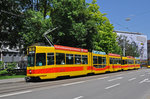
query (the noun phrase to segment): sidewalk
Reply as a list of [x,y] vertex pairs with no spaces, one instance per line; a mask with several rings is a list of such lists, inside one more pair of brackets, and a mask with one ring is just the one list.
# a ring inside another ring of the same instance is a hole
[[25,82],[25,79],[23,78],[13,78],[11,79],[4,79],[0,80],[0,84],[11,83],[21,82]]

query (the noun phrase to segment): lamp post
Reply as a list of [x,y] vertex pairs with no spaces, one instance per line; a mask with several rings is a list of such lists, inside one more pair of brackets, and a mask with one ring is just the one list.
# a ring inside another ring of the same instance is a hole
[[125,58],[125,38],[123,41],[123,55]]

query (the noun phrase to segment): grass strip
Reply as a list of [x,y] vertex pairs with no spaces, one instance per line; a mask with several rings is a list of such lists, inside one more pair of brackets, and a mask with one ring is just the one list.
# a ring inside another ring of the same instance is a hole
[[13,75],[11,76],[0,76],[0,81],[1,79],[5,79],[18,78],[24,78],[26,76],[24,75]]

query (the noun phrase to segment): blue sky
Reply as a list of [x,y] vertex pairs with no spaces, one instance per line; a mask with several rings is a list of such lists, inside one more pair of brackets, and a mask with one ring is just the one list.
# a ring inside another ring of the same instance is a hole
[[[100,7],[100,12],[105,13],[107,13],[106,17],[110,20],[111,24],[113,24],[115,30],[124,31],[135,32],[144,33],[142,34],[147,35],[147,39],[150,40],[150,0],[97,0],[97,3]],[[86,2],[90,3],[93,1],[91,0],[86,0]],[[126,21],[127,18],[131,19],[128,21]]]

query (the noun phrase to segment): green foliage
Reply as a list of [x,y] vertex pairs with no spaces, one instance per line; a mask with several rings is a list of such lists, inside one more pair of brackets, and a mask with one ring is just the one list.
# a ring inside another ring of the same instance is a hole
[[[31,45],[34,43],[41,42],[45,43],[47,42],[43,36],[42,36],[45,31],[51,28],[59,27],[60,28],[47,36],[55,43],[53,44],[58,44],[68,46],[79,47],[89,49],[90,51],[94,49],[95,50],[105,51],[107,53],[116,53],[120,54],[122,53],[121,49],[116,40],[117,36],[116,33],[113,33],[114,28],[112,24],[111,24],[106,16],[105,15],[107,14],[102,14],[99,10],[100,7],[96,4],[97,0],[93,0],[92,3],[88,3],[87,4],[85,0],[42,0],[24,1],[12,0],[9,3],[17,1],[16,7],[15,11],[22,15],[21,19],[17,17],[19,19],[20,19],[17,25],[12,25],[18,27],[14,33],[17,33],[17,35],[10,36],[15,40],[20,40],[19,44],[20,43],[22,43],[26,50],[26,47]],[[11,23],[15,23],[18,21],[12,22],[11,20]]]
[[14,63],[8,63],[7,66],[7,70],[14,70],[16,67],[17,63],[13,62]]
[[59,30],[52,34],[53,40],[55,44],[65,45],[68,46],[81,47],[85,48],[86,46],[86,41],[87,31],[85,22],[86,22],[88,17],[88,13],[86,7],[86,3],[82,0],[66,0],[62,1],[58,0],[54,0],[53,3],[53,10],[51,12],[52,23],[54,27],[60,26],[61,28]]
[[93,21],[94,22],[97,34],[94,35],[93,40],[94,49],[104,51],[107,53],[112,53],[121,54],[122,52],[116,40],[117,36],[117,34],[113,32],[114,28],[112,24],[111,25],[109,21],[106,16],[105,18],[105,15],[107,14],[102,14],[99,10],[100,7],[96,4],[96,0],[93,0],[93,2],[91,4],[90,3],[88,8],[90,12],[88,13],[90,14]]
[[8,63],[5,69],[4,68],[3,64],[4,66],[3,62],[0,62],[0,66],[1,72],[0,70],[0,75],[5,75],[6,74],[13,75],[13,71],[16,67],[17,64],[15,62],[13,63]]
[[10,76],[0,76],[0,80],[2,79],[6,79],[19,78],[24,78],[26,76],[24,75],[12,75]]
[[5,69],[0,71],[0,75],[3,75],[8,74],[8,71]]
[[12,75],[13,75],[13,71],[16,67],[17,64],[14,62],[13,63],[9,63],[7,64],[7,68],[6,68],[9,74]]
[[4,65],[4,62],[2,61],[0,61],[0,69],[3,69]]
[[[0,37],[0,41],[2,42],[6,42],[7,41],[9,43],[10,47],[16,46],[16,45],[20,44],[20,35],[18,33],[20,30],[20,26],[22,25],[21,21],[23,17],[21,11],[20,4],[19,0],[1,0],[1,11],[0,18],[1,16],[0,21],[0,32],[1,30]],[[1,47],[1,42],[0,44]]]
[[42,36],[45,31],[51,27],[51,20],[50,18],[46,19],[45,20],[41,12],[31,11],[33,10],[28,10],[25,14],[25,19],[23,20],[23,24],[22,29],[19,34],[22,35],[22,38],[24,42],[24,46],[26,47],[32,45],[34,43],[41,42],[45,42],[45,38],[43,37]]
[[0,75],[7,74],[9,72],[5,69],[4,68],[4,62],[2,61],[0,61]]

